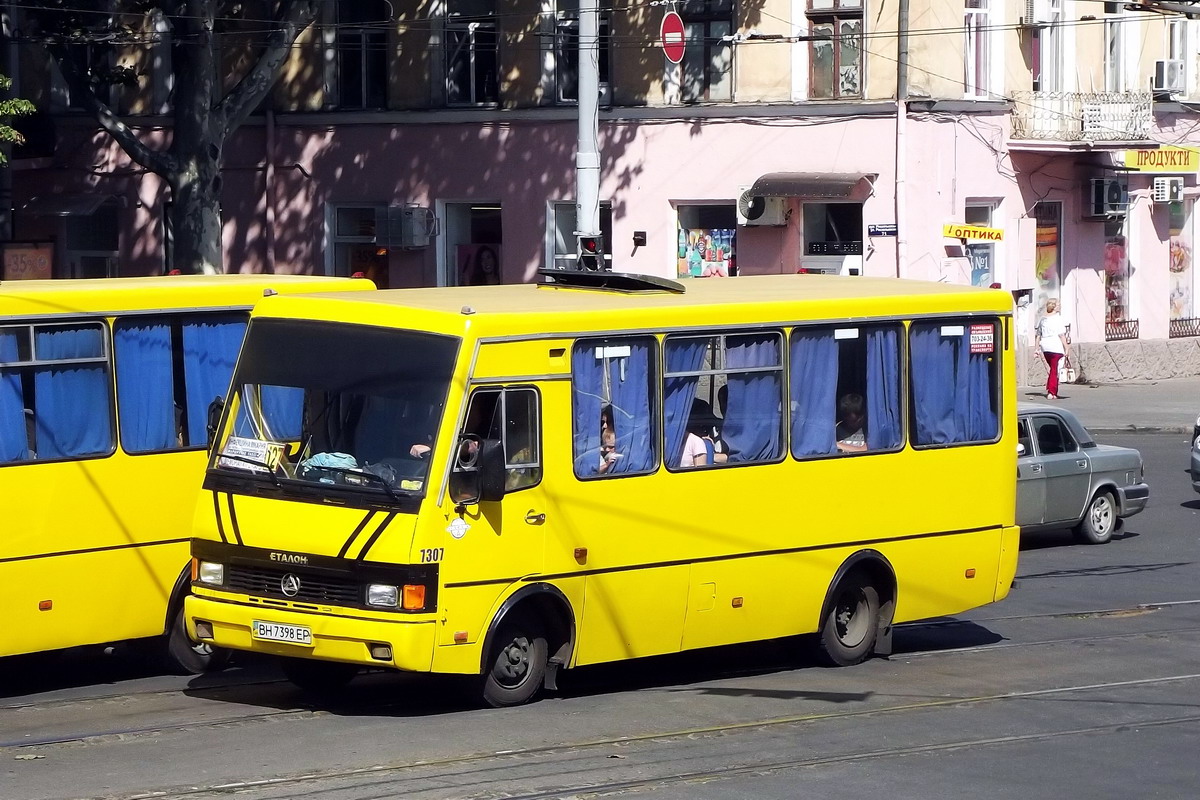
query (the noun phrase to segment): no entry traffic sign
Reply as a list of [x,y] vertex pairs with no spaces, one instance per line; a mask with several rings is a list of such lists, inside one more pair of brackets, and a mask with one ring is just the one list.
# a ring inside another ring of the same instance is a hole
[[676,64],[680,63],[684,55],[685,49],[684,24],[680,16],[675,11],[668,11],[663,18],[660,30],[660,39],[666,58],[672,63]]

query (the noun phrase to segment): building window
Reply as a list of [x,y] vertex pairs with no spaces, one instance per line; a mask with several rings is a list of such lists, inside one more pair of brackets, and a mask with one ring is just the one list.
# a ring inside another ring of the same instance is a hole
[[[574,104],[578,102],[579,66],[579,33],[578,2],[561,2],[555,29],[555,66],[556,102],[562,104]],[[610,24],[607,15],[603,15],[599,24],[599,75],[601,104],[609,104],[611,95],[609,87],[610,73]]]
[[811,0],[808,15],[812,37],[810,71],[810,97],[817,100],[861,96],[863,16],[861,0]]
[[[576,207],[574,203],[566,202],[553,203],[550,213],[549,230],[551,245],[547,260],[551,267],[557,269],[575,269],[577,260],[576,223]],[[610,269],[612,264],[612,207],[610,202],[601,202],[600,207],[600,228],[602,236],[605,263]]]
[[1062,71],[1063,29],[1062,0],[1048,0],[1050,8],[1050,24],[1033,29],[1033,37],[1031,50],[1032,64],[1032,82],[1034,91],[1052,92],[1062,90]]
[[[997,280],[995,273],[996,256],[994,243],[974,241],[966,244],[966,255],[970,265],[972,286],[987,287]],[[970,204],[965,207],[964,223],[988,228],[992,226],[993,208],[991,204]]]
[[359,0],[340,0],[337,9],[338,106],[344,109],[381,109],[386,107],[387,63],[387,27],[389,23],[388,5],[382,2],[363,2]]
[[376,243],[377,215],[380,211],[386,212],[386,205],[368,205],[336,206],[331,208],[330,266],[328,274],[345,277],[361,272],[366,276],[377,272],[377,261],[387,255],[377,255],[378,247]]
[[1191,77],[1193,70],[1189,68],[1188,47],[1188,20],[1181,18],[1172,18],[1167,20],[1167,59],[1181,63],[1183,71],[1183,93],[1186,97],[1191,95]]
[[734,29],[733,14],[733,0],[685,0],[679,8],[685,30],[685,52],[681,67],[681,89],[683,102],[732,101],[732,50],[731,37]]
[[986,98],[990,96],[991,83],[990,78],[991,38],[989,0],[966,0],[964,22],[966,40],[965,45],[965,72],[964,89],[966,97],[979,98]]
[[471,105],[494,104],[498,102],[498,39],[494,5],[494,0],[451,0],[445,29],[446,65],[446,97],[448,105]]
[[1105,42],[1105,90],[1109,92],[1122,92],[1127,90],[1124,64],[1125,58],[1124,34],[1125,28],[1124,19],[1119,17],[1104,20]]

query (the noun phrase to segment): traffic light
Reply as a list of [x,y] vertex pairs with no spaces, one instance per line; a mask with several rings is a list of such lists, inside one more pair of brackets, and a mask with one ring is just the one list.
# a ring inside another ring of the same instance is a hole
[[585,271],[602,271],[606,269],[603,252],[603,243],[602,236],[580,235],[578,239],[578,269]]

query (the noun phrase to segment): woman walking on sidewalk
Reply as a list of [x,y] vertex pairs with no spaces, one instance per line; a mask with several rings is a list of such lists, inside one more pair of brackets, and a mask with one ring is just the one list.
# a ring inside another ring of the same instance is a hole
[[1070,342],[1067,332],[1067,325],[1058,312],[1058,301],[1052,298],[1047,301],[1045,315],[1038,323],[1035,340],[1035,348],[1040,348],[1049,368],[1049,374],[1047,380],[1047,399],[1058,399],[1059,363],[1067,354]]

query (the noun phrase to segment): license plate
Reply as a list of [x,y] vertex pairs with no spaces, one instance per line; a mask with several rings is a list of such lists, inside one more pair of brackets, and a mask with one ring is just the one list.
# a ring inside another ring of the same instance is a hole
[[252,624],[252,634],[254,638],[264,640],[309,646],[313,645],[311,629],[305,626],[291,625],[254,620]]

